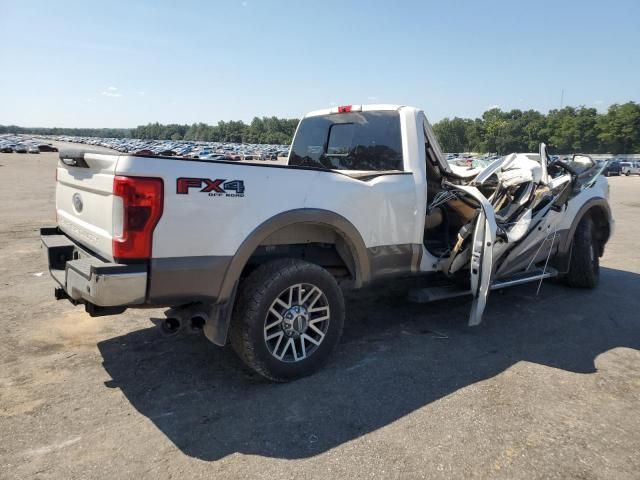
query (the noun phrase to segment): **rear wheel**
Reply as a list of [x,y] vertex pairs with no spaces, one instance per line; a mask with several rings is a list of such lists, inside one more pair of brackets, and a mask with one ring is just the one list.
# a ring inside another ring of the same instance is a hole
[[596,238],[595,225],[591,217],[588,215],[581,219],[576,229],[573,240],[571,254],[569,271],[567,274],[566,279],[568,286],[583,288],[593,288],[598,284],[599,278],[599,251]]
[[231,330],[231,340],[234,350],[249,367],[270,380],[285,381],[309,375],[325,363],[337,345],[341,336],[344,319],[344,303],[342,293],[333,276],[320,266],[296,259],[283,259],[265,263],[249,275],[241,285],[234,309]]

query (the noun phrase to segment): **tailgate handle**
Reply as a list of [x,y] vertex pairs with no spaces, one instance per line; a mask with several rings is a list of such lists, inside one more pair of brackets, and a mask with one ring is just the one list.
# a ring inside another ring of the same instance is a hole
[[86,168],[90,168],[84,158],[84,152],[63,151],[59,155],[60,160],[66,165],[68,166]]

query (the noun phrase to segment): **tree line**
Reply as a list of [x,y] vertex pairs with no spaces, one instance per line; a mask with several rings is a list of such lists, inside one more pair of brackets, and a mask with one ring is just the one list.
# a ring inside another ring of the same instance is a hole
[[[579,107],[567,107],[549,111],[546,115],[534,110],[517,110],[503,111],[497,108],[485,111],[481,118],[471,119],[457,117],[444,119],[434,124],[433,127],[443,150],[447,152],[495,152],[502,154],[514,152],[537,151],[540,142],[546,142],[554,152],[565,153],[579,152],[592,153],[640,153],[640,105],[634,102],[611,105],[606,113],[600,114],[595,108]],[[241,121],[220,121],[216,126],[198,122],[191,125],[150,123],[131,129],[38,128],[24,128],[16,126],[0,126],[0,133],[14,133],[150,139],[211,141],[245,143],[290,144],[299,119],[282,119],[275,117],[255,117],[249,125]]]
[[216,125],[210,125],[203,123],[196,123],[188,125],[151,123],[143,126],[139,126],[131,131],[132,138],[149,139],[186,140],[220,142],[279,144],[290,144],[299,120],[295,119],[281,119],[274,116],[261,118],[255,117],[250,124],[246,124],[242,121],[221,121]]
[[47,135],[61,135],[85,137],[116,138],[130,138],[130,129],[112,128],[61,128],[57,127],[49,128],[30,128],[13,125],[0,125],[0,134],[7,134],[5,133],[18,134]]
[[611,105],[606,113],[599,114],[595,108],[579,107],[567,107],[549,111],[546,115],[534,110],[523,111],[516,109],[507,112],[496,108],[485,111],[481,118],[471,119],[457,118],[445,118],[432,126],[444,152],[496,152],[500,154],[515,152],[536,152],[540,142],[544,142],[551,147],[552,151],[559,153],[571,153],[575,152],[620,154],[629,153],[640,153],[640,105],[634,102],[627,103]]

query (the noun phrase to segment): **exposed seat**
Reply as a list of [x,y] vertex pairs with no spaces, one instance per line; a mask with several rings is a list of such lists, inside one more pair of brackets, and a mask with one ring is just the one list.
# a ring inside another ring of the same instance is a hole
[[467,180],[469,181],[477,176],[483,168],[470,168],[457,165],[453,164],[450,164],[449,167],[452,173],[457,177],[461,179]]
[[542,168],[539,162],[530,159],[524,155],[517,154],[515,160],[510,163],[508,167],[500,172],[500,179],[503,186],[508,187],[517,185],[528,182],[532,182],[535,184],[540,184],[542,177]]

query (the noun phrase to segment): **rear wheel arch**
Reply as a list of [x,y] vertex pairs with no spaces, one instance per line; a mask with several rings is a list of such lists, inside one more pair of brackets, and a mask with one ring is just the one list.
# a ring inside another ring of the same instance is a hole
[[321,244],[330,244],[330,235],[336,240],[333,244],[338,255],[343,259],[353,278],[354,287],[359,288],[370,280],[370,267],[366,247],[358,231],[353,224],[340,215],[330,211],[318,209],[298,209],[281,213],[267,220],[258,226],[244,241],[238,249],[231,262],[225,275],[220,294],[219,303],[226,302],[233,296],[233,292],[241,277],[253,257],[264,247],[276,247],[280,245],[306,245],[310,248],[317,248]]
[[296,258],[322,267],[326,269],[337,278],[350,279],[354,284],[359,275],[359,269],[356,250],[344,233],[334,227],[323,223],[309,222],[289,224],[277,230],[262,240],[247,261],[242,277],[261,264],[277,258]]

